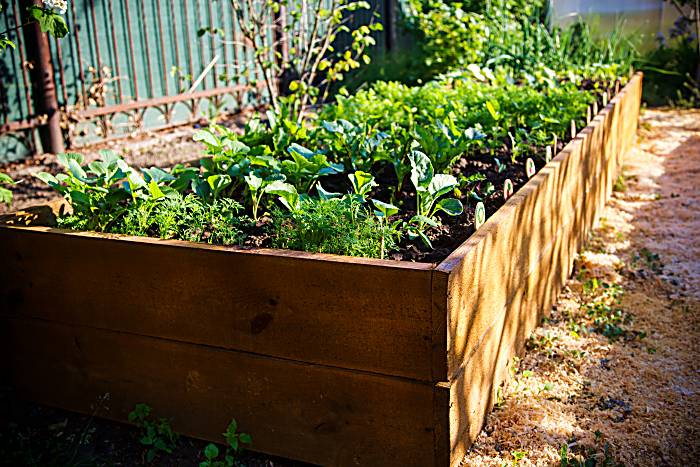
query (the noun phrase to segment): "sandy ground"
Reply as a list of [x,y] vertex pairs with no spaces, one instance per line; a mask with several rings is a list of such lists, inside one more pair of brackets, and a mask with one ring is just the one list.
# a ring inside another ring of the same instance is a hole
[[523,360],[517,360],[511,380],[502,390],[500,400],[464,462],[465,466],[539,465],[682,466],[698,465],[700,457],[700,315],[700,180],[700,111],[653,110],[643,113],[638,146],[628,155],[623,172],[624,183],[619,184],[585,250],[578,257],[575,272],[550,315],[530,339]]

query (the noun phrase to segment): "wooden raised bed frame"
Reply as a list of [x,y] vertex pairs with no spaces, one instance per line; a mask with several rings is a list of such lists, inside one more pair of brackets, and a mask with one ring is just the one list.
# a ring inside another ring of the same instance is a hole
[[643,80],[639,74],[561,152],[497,211],[478,231],[440,264],[419,264],[264,249],[251,250],[154,239],[67,231],[49,227],[17,226],[10,217],[0,229],[0,347],[3,352],[2,373],[26,398],[88,414],[100,396],[111,395],[100,415],[122,421],[137,402],[148,402],[159,415],[171,418],[176,431],[217,442],[231,417],[254,438],[254,450],[324,465],[456,466],[481,428],[510,361],[553,301],[570,273],[574,257],[606,201],[624,155],[634,142]]

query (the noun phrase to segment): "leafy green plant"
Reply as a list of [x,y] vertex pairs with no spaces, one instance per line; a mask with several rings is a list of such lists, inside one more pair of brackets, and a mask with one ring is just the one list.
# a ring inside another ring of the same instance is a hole
[[342,162],[347,170],[356,170],[369,171],[374,161],[379,157],[378,153],[382,150],[383,143],[388,137],[387,133],[375,130],[368,122],[356,125],[344,119],[334,121],[321,121],[321,128],[331,136],[328,141],[330,152],[335,155],[335,159]]
[[282,172],[286,177],[288,181],[296,187],[303,193],[309,192],[313,187],[318,178],[328,175],[342,173],[344,169],[342,165],[329,162],[327,156],[317,151],[313,151],[294,143],[288,148],[288,152],[292,159],[281,161]]
[[3,187],[2,185],[12,185],[16,182],[8,175],[4,173],[0,172],[0,204],[6,204],[9,208],[12,205],[13,195],[11,190]]
[[152,408],[146,404],[141,403],[136,405],[134,409],[128,416],[128,420],[136,425],[140,430],[140,435],[139,442],[146,448],[145,457],[146,462],[151,463],[160,455],[172,453],[177,445],[178,435],[172,431],[169,421],[165,418],[153,419],[152,414]]
[[451,216],[457,216],[463,213],[463,205],[457,198],[441,198],[458,186],[458,181],[454,176],[445,174],[435,174],[430,160],[425,154],[419,151],[412,151],[409,156],[412,168],[411,173],[411,180],[416,190],[416,214],[408,223],[406,227],[410,238],[420,237],[426,245],[432,246],[425,232],[425,226],[437,227],[439,224],[434,215],[441,211]]
[[236,458],[242,450],[244,445],[250,445],[252,441],[251,435],[244,433],[239,433],[237,423],[234,418],[230,423],[223,435],[226,441],[226,450],[223,454],[223,458],[219,460],[220,451],[216,444],[211,443],[206,446],[203,452],[205,460],[199,463],[199,467],[233,467],[236,463]]

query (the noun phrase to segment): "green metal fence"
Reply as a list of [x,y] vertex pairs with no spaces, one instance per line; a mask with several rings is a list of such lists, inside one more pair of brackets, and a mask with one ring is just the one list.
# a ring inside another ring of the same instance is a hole
[[[48,47],[49,64],[63,139],[67,146],[75,147],[110,138],[120,137],[146,129],[156,129],[193,121],[211,112],[236,111],[245,106],[260,103],[265,98],[255,73],[253,50],[243,42],[241,33],[237,26],[229,0],[70,0],[66,17],[70,33],[64,39],[37,41],[26,26],[14,32],[18,50],[6,52],[0,57],[0,161],[20,158],[31,152],[42,149],[39,135],[53,109],[46,109],[44,95],[48,87],[39,85],[42,77],[36,75],[41,63],[37,49]],[[4,9],[0,16],[0,30],[11,30],[23,23],[23,15],[32,0],[0,0]],[[385,23],[392,18],[393,0],[376,0],[370,3]],[[377,38],[380,49],[391,45],[390,35],[380,34]],[[223,35],[197,34],[202,27],[223,30]],[[366,25],[372,13],[361,13],[353,21]]]

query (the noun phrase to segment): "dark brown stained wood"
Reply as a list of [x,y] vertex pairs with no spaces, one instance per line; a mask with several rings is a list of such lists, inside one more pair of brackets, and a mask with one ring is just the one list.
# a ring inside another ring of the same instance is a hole
[[321,254],[321,260],[307,253],[259,254],[212,247],[204,248],[185,242],[162,242],[150,239],[68,234],[45,228],[0,227],[0,253],[5,263],[0,273],[0,315],[35,318],[172,339],[314,363],[431,381],[432,340],[431,265],[365,260],[333,256],[333,262]]
[[396,465],[421,467],[434,465],[434,389],[432,384],[256,356],[244,353],[101,330],[26,319],[2,318],[0,322],[0,345],[12,378],[26,398],[90,414],[95,403],[106,393],[110,398],[100,416],[124,421],[137,402],[148,402],[159,416],[171,418],[174,429],[185,434],[221,442],[221,435],[231,418],[236,417],[241,431],[252,434],[255,450],[323,465]]

